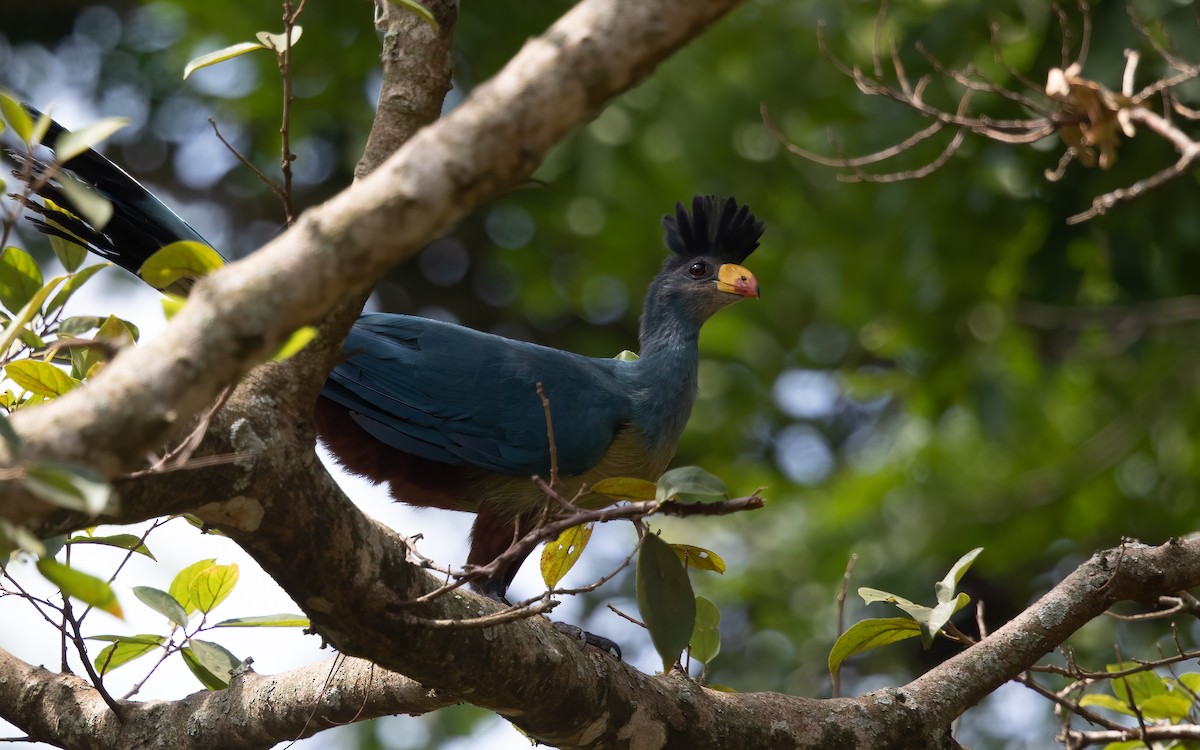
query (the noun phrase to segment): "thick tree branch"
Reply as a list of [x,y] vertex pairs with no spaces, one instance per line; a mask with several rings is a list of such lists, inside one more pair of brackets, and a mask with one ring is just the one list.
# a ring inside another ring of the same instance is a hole
[[122,701],[124,720],[118,720],[92,686],[75,675],[55,673],[29,664],[0,649],[0,713],[34,739],[69,748],[167,748],[182,750],[261,748],[311,735],[337,725],[392,714],[418,715],[457,703],[458,699],[428,689],[410,679],[361,660],[338,657],[277,675],[265,676],[250,672],[234,678],[227,690],[198,692],[176,701]]
[[[188,304],[159,339],[121,353],[92,384],[45,406],[18,413],[12,424],[25,439],[27,455],[86,463],[110,477],[138,464],[147,452],[281,343],[297,326],[321,321],[340,299],[364,292],[388,267],[414,254],[422,244],[483,201],[530,175],[550,148],[614,96],[641,80],[662,60],[738,4],[738,0],[661,0],[630,5],[612,0],[584,0],[539,38],[531,40],[500,74],[480,87],[449,116],[421,131],[373,173],[327,203],[302,215],[296,226],[254,254],[198,284]],[[11,482],[4,485],[3,512],[10,519],[31,526],[51,510]]]
[[[726,694],[707,690],[680,676],[647,676],[594,650],[584,650],[539,619],[479,630],[450,630],[422,627],[417,619],[463,619],[494,609],[495,604],[464,591],[415,608],[404,603],[437,584],[405,561],[396,536],[328,493],[266,504],[256,533],[232,527],[228,531],[302,604],[320,630],[338,646],[408,675],[448,695],[456,695],[504,715],[540,741],[566,748],[629,747],[635,738],[651,737],[667,746],[705,747],[954,748],[948,729],[951,722],[1002,683],[1025,670],[1114,603],[1125,599],[1143,600],[1200,585],[1200,540],[1173,541],[1156,548],[1131,545],[1097,554],[1024,613],[976,645],[905,686],[850,699],[822,701],[762,693]],[[217,521],[226,502],[203,510],[204,516]],[[470,660],[444,660],[450,652],[471,654]]]
[[1161,596],[1200,586],[1200,539],[1188,538],[1153,547],[1133,543],[1097,553],[1027,610],[979,643],[926,673],[903,689],[947,723],[1004,683],[1026,670],[1042,657],[1063,643],[1077,630],[1119,601],[1129,600],[1154,602]]

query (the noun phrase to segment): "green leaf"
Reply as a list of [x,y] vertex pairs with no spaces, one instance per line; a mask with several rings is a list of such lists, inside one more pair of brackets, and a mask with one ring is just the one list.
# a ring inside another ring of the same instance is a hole
[[45,341],[31,330],[27,328],[20,332],[19,336],[19,340],[29,348],[35,350],[40,350],[46,347]]
[[864,586],[857,591],[866,604],[877,602],[887,602],[895,605],[910,615],[920,628],[923,646],[928,650],[934,637],[954,613],[966,606],[971,601],[966,593],[959,594],[957,598],[950,602],[940,603],[933,608],[917,604],[891,593]]
[[85,380],[93,375],[103,364],[104,358],[96,346],[87,343],[70,346],[69,351],[72,365],[71,376],[81,381]]
[[184,513],[175,515],[170,518],[178,517],[182,518],[191,525],[202,532],[203,534],[217,536],[228,536],[218,529],[212,527],[206,522],[193,514]]
[[653,644],[663,661],[664,672],[669,672],[683,649],[687,646],[696,622],[696,603],[686,571],[670,546],[657,535],[648,532],[639,551],[636,572],[636,585],[638,605]]
[[185,646],[180,649],[180,654],[190,671],[194,674],[204,687],[210,690],[221,690],[228,686],[228,681],[220,679],[205,667],[201,663],[190,647]]
[[1085,707],[1098,707],[1110,710],[1124,715],[1133,716],[1137,714],[1132,710],[1128,704],[1124,703],[1113,696],[1105,694],[1087,694],[1080,699],[1079,705]]
[[1187,717],[1193,706],[1193,701],[1189,696],[1178,693],[1167,693],[1146,698],[1138,703],[1138,707],[1144,716],[1157,720],[1168,720],[1174,723],[1180,723]]
[[65,544],[96,544],[121,548],[141,554],[153,560],[158,561],[142,541],[140,537],[130,534],[117,534],[105,536],[75,536],[66,540]]
[[11,522],[4,518],[0,518],[0,568],[13,551],[18,550],[37,556],[47,556],[47,546],[27,529]]
[[75,157],[107,139],[121,129],[129,125],[130,119],[126,117],[108,117],[94,122],[88,125],[63,134],[58,138],[54,149],[56,161],[60,164],[65,164]]
[[[1110,683],[1113,691],[1117,698],[1127,704],[1131,703],[1138,704],[1153,696],[1163,695],[1167,693],[1167,686],[1162,678],[1148,668],[1141,671],[1112,679]],[[1131,661],[1125,661],[1119,663],[1106,665],[1106,671],[1110,673],[1140,668],[1141,664]]]
[[416,14],[436,31],[440,28],[431,12],[415,0],[389,0],[396,6],[410,11]]
[[[88,254],[87,248],[76,242],[52,234],[48,238],[55,254],[67,272],[75,272],[87,258]],[[47,218],[47,223],[58,226],[57,222]]]
[[920,627],[913,619],[902,617],[893,618],[874,618],[861,621],[853,625],[837,639],[829,655],[828,667],[831,674],[836,674],[845,660],[853,655],[896,642],[921,635]]
[[713,602],[703,597],[696,597],[696,611],[695,624],[688,646],[691,657],[705,664],[710,663],[720,653],[720,635],[719,631],[720,611]]
[[27,468],[24,483],[29,490],[43,499],[58,506],[96,516],[104,511],[111,496],[111,487],[90,468],[42,461]]
[[[46,310],[48,315],[62,307],[69,299],[75,293],[89,280],[100,271],[113,265],[106,262],[85,267],[73,273],[47,306]],[[75,260],[71,258],[65,258],[60,254],[60,261],[71,271],[75,270],[69,265]],[[80,250],[86,258],[86,251]],[[77,261],[75,267],[79,266]]]
[[77,337],[99,327],[99,325],[105,320],[97,316],[74,316],[63,319],[59,324],[57,332],[61,335],[67,335]]
[[639,360],[639,355],[629,350],[623,350],[613,358],[619,361],[633,362]]
[[44,557],[38,560],[37,567],[44,577],[57,586],[64,595],[73,597],[85,603],[107,612],[119,618],[123,618],[123,614],[115,593],[109,584],[100,578],[59,563],[51,558]]
[[233,670],[241,664],[241,660],[222,646],[212,642],[190,637],[188,642],[193,655],[201,666],[217,678],[227,684],[232,675]]
[[214,51],[197,57],[187,63],[182,77],[185,81],[195,70],[213,65],[252,51],[265,48],[263,44],[243,42]]
[[66,535],[55,535],[42,540],[46,549],[46,554],[42,557],[53,558],[65,547]]
[[32,256],[16,246],[8,246],[0,256],[0,301],[7,310],[14,312],[21,310],[34,296],[43,285],[43,277],[39,266]]
[[935,584],[935,594],[939,603],[947,603],[955,599],[956,587],[977,556],[984,550],[980,547],[972,550],[960,558],[941,581]]
[[924,646],[927,650],[932,643],[934,637],[947,623],[952,615],[969,604],[971,598],[965,592],[961,592],[954,600],[947,602],[940,602],[930,611],[927,620],[917,620],[922,628],[922,641]]
[[111,202],[92,187],[80,181],[67,172],[61,172],[56,175],[56,179],[69,202],[80,216],[85,219],[98,230],[102,230],[112,218],[113,206]]
[[588,544],[593,530],[593,524],[583,524],[566,529],[553,541],[546,544],[543,549],[540,562],[540,571],[547,588],[553,589],[557,584],[575,564]]
[[26,359],[11,362],[4,368],[6,376],[20,387],[31,392],[48,397],[56,397],[64,394],[78,386],[80,381],[74,379],[58,367],[47,362]]
[[197,573],[189,584],[188,593],[190,601],[194,603],[197,609],[206,614],[210,612],[230,594],[236,585],[239,577],[239,570],[236,564],[228,565],[213,565]]
[[94,636],[90,640],[112,640],[111,644],[100,651],[93,660],[93,664],[97,672],[102,675],[134,660],[162,646],[165,640],[162,636],[147,634],[135,636]]
[[179,295],[165,292],[161,302],[165,318],[168,320],[172,319],[182,308],[186,302],[186,297]]
[[223,266],[225,262],[218,253],[210,247],[201,243],[192,241],[177,241],[164,246],[149,257],[138,271],[138,275],[157,289],[165,289],[182,278],[199,278]]
[[655,499],[662,500],[677,498],[691,501],[712,502],[703,498],[715,498],[724,499],[728,497],[728,491],[725,484],[721,479],[699,467],[693,466],[686,466],[667,471],[658,479]]
[[152,587],[144,586],[133,587],[133,594],[143,603],[155,611],[163,615],[170,621],[181,628],[186,628],[188,623],[188,615],[183,606],[175,597],[168,593]]
[[13,318],[0,336],[0,356],[7,352],[24,330],[26,325],[42,310],[42,306],[50,295],[67,277],[62,275],[52,279],[43,286]]
[[109,315],[98,328],[95,336],[95,340],[103,340],[118,348],[122,348],[136,342],[140,334],[139,329],[131,322]]
[[1180,674],[1177,679],[1171,680],[1176,691],[1184,695],[1193,696],[1200,695],[1200,673],[1192,672]]
[[0,114],[14,133],[23,143],[28,144],[33,143],[34,124],[30,115],[14,97],[6,91],[0,90]]
[[188,566],[179,572],[175,577],[169,587],[168,592],[182,606],[188,615],[198,610],[196,604],[192,599],[189,592],[192,581],[201,573],[209,568],[214,566],[216,562],[214,558],[199,561]]
[[294,47],[303,33],[302,27],[298,25],[294,25],[291,31],[290,46],[282,32],[278,34],[262,31],[256,33],[256,37],[263,47],[277,52],[281,52],[288,46]]
[[704,548],[685,544],[672,544],[671,547],[684,565],[699,570],[706,570],[723,574],[726,569],[726,564],[720,556],[713,552]]
[[630,478],[608,478],[598,481],[591,489],[592,493],[601,494],[621,500],[640,501],[646,501],[655,499],[656,485],[644,479]]
[[267,615],[227,619],[218,623],[212,627],[298,627],[307,628],[311,624],[308,618],[302,615],[290,614]]
[[75,219],[79,218],[65,207],[58,204],[47,198],[42,199],[48,212],[43,216],[46,222],[60,231],[66,236],[51,235],[48,238],[53,249],[60,262],[68,272],[74,272],[88,256],[88,243],[62,223],[57,217],[62,214]]
[[300,351],[317,336],[319,331],[317,327],[313,326],[302,326],[293,332],[288,339],[275,353],[271,358],[274,361],[283,361],[293,356]]

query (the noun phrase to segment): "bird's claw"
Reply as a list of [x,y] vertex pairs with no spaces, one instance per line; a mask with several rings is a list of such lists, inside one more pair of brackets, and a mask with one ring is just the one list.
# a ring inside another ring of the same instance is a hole
[[592,646],[600,649],[615,657],[618,661],[622,661],[622,651],[618,644],[612,640],[592,633],[570,623],[551,621],[555,629],[571,638],[579,641],[586,646]]

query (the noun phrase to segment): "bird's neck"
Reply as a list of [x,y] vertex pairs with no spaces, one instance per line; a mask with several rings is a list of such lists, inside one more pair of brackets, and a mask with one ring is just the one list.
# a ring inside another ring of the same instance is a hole
[[647,449],[669,451],[673,456],[674,448],[687,422],[697,393],[698,347],[700,324],[679,315],[667,305],[656,305],[648,299],[641,327],[639,360],[630,364],[630,395],[638,403],[639,429],[647,442]]
[[681,314],[678,307],[663,302],[650,295],[647,299],[641,322],[639,337],[640,349],[639,356],[643,358],[656,357],[673,361],[682,357],[686,360],[690,355],[691,370],[695,372],[697,359],[697,349],[701,323]]

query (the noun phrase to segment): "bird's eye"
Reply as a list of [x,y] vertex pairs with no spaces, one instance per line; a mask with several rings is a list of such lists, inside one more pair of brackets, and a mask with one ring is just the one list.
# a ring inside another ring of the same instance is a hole
[[687,272],[689,276],[695,279],[703,278],[704,276],[708,275],[710,268],[708,263],[702,262],[695,262],[688,268]]

